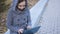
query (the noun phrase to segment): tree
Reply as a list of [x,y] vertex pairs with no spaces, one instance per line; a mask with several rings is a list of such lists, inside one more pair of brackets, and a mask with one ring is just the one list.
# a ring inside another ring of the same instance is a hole
[[5,5],[5,1],[7,0],[0,0],[0,13],[4,11],[5,10],[6,10],[7,5]]

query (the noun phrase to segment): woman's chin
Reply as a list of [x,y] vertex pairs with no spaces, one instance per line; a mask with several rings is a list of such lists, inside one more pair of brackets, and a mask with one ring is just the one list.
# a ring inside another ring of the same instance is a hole
[[20,11],[24,11],[25,7],[24,9],[19,9]]

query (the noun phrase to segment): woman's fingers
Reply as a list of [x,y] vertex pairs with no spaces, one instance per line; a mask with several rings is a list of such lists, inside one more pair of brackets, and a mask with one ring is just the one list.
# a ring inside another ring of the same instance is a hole
[[31,26],[27,26],[27,29],[31,29]]
[[21,34],[19,33],[23,33],[24,29],[19,29],[18,33]]

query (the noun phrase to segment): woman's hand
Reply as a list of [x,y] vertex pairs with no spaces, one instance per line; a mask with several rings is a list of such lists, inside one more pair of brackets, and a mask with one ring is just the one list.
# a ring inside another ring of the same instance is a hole
[[27,26],[27,29],[31,29],[32,27],[31,26]]
[[24,29],[19,29],[18,32],[19,34],[23,33]]

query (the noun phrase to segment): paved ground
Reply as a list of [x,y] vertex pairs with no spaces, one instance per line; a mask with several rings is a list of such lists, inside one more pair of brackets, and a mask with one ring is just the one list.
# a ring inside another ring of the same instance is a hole
[[60,34],[60,0],[49,0],[48,4],[45,9],[44,12],[43,16],[42,17],[41,24],[40,22],[41,27],[39,33],[40,34]]

